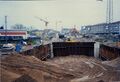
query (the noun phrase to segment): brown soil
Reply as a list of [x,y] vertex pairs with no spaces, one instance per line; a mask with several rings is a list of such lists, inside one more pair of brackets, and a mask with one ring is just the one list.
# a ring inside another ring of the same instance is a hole
[[[2,82],[96,82],[102,81],[106,82],[113,81],[120,81],[120,72],[116,71],[114,68],[107,65],[103,64],[99,61],[91,57],[81,56],[75,56],[59,57],[47,60],[48,61],[42,61],[37,58],[33,56],[25,56],[17,54],[12,54],[2,59],[0,63],[1,63],[0,69],[1,71],[1,78]],[[27,78],[27,81],[26,80]],[[31,81],[28,81],[29,80]]]
[[14,80],[19,77],[20,77],[20,75],[9,71],[2,68],[0,68],[0,72],[1,70],[0,75],[0,81],[3,82],[10,82]]
[[[55,58],[51,60],[47,60],[50,62],[54,64],[56,64],[60,66],[69,70],[73,71],[73,73],[78,73],[82,75],[80,76],[76,76],[78,77],[74,79],[70,82],[92,82],[105,81],[103,82],[116,81],[116,80],[120,81],[120,72],[116,72],[114,69],[114,68],[108,66],[101,63],[101,61],[99,61],[92,57],[80,56],[67,56],[65,57],[61,57]],[[118,65],[118,63],[119,59],[117,59],[113,61],[110,61],[114,63],[115,66],[116,62],[115,64],[116,61]]]
[[120,70],[120,57],[119,57],[115,59],[110,61],[106,61],[102,62],[103,64],[114,67],[115,69]]
[[14,80],[13,82],[37,82],[37,81],[28,75],[22,75],[22,76]]

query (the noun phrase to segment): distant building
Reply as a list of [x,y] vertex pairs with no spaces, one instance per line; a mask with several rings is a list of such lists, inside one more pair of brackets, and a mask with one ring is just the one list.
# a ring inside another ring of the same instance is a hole
[[27,37],[27,31],[23,30],[10,30],[0,29],[0,40],[7,40],[5,39],[10,40],[14,40],[27,39],[28,35]]
[[62,34],[69,34],[71,30],[70,28],[63,28],[61,31]]
[[82,26],[81,31],[82,34],[106,34],[110,33],[115,34],[120,34],[120,21],[116,22],[114,22],[109,24],[105,23],[99,24],[94,25]]
[[52,39],[52,38],[57,36],[58,33],[59,35],[59,31],[54,30],[50,29],[44,29],[42,34],[42,38],[47,38]]
[[40,37],[42,36],[43,30],[39,30],[35,29],[37,30],[31,30],[29,34],[33,36]]

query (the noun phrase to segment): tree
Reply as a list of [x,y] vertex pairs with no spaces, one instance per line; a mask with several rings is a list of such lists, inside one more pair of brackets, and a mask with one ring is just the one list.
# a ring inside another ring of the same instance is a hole
[[24,25],[20,24],[15,24],[13,27],[12,25],[12,29],[19,30],[26,30],[26,27]]
[[1,26],[0,29],[4,29],[4,26]]

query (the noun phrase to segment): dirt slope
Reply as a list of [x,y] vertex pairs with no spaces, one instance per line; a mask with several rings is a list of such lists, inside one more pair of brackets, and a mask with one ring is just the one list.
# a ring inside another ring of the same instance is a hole
[[[30,79],[35,81],[36,82],[95,82],[102,81],[106,82],[113,81],[120,81],[120,72],[116,71],[113,67],[103,64],[99,61],[91,57],[81,56],[73,56],[61,57],[50,59],[46,61],[42,61],[37,58],[33,56],[25,56],[17,54],[12,54],[2,59],[0,63],[1,63],[0,70],[2,70],[1,77],[2,82],[10,82],[15,81],[20,82],[22,78],[22,81],[27,78],[29,78],[24,82],[29,82]],[[24,76],[25,75],[27,76]]]

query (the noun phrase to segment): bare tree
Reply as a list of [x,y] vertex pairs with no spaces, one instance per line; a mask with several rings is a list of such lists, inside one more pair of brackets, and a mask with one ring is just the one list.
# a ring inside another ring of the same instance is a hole
[[14,24],[16,25],[12,26],[12,29],[19,30],[26,30],[26,27],[22,24]]

